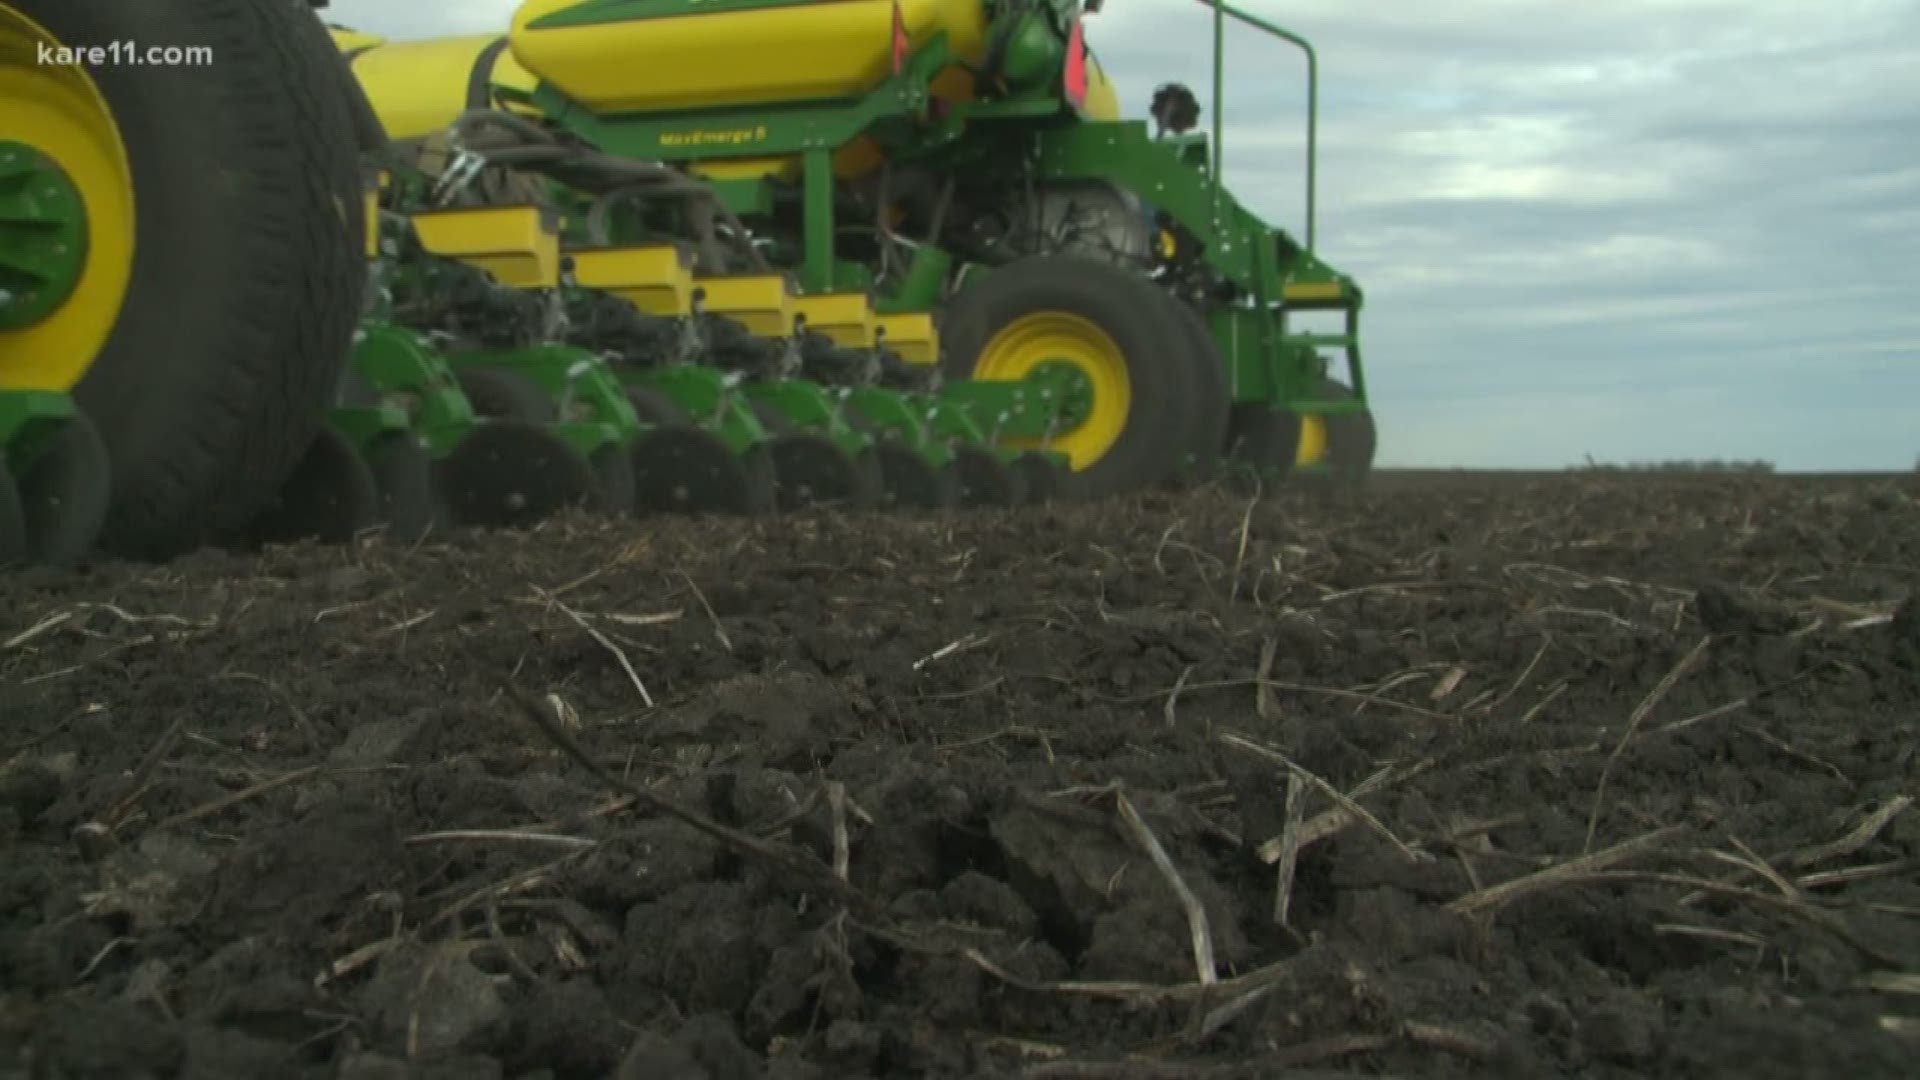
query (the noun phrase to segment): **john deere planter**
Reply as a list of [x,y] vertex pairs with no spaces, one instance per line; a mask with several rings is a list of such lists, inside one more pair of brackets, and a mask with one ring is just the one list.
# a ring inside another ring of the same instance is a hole
[[[1304,238],[1265,225],[1223,185],[1217,100],[1210,139],[1186,88],[1162,86],[1146,120],[1123,119],[1112,83],[1084,42],[1097,2],[1055,0],[526,0],[503,34],[398,43],[319,22],[292,0],[0,0],[0,560],[74,561],[93,550],[161,557],[200,543],[389,535],[413,542],[441,527],[518,527],[573,508],[620,516],[683,513],[765,514],[821,507],[943,513],[1117,494],[1237,472],[1364,479],[1375,443],[1357,340],[1362,292],[1314,250],[1313,52],[1301,38],[1232,7],[1203,0],[1219,48],[1229,27],[1262,31],[1308,52],[1309,129]],[[208,47],[199,67],[38,65],[35,49],[126,41]]]

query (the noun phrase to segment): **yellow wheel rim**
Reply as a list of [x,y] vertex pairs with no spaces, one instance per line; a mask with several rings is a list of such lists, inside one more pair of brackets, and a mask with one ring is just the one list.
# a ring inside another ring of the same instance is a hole
[[132,273],[135,215],[133,185],[124,143],[103,95],[82,67],[41,64],[41,48],[59,49],[58,39],[5,1],[0,0],[0,139],[28,144],[58,164],[81,196],[87,217],[88,259],[71,296],[51,316],[23,329],[0,330],[0,390],[70,390],[86,373],[116,323]]
[[975,364],[974,377],[984,380],[1021,381],[1043,363],[1063,363],[1077,369],[1091,387],[1092,402],[1081,421],[1055,433],[1050,444],[1043,438],[1008,438],[1006,443],[1020,449],[1051,448],[1067,455],[1076,472],[1090,467],[1112,449],[1124,430],[1130,412],[1132,387],[1124,353],[1108,333],[1087,318],[1063,312],[1037,312],[1017,318],[991,337]]
[[1300,437],[1296,450],[1296,458],[1295,463],[1297,467],[1313,466],[1320,463],[1327,457],[1327,439],[1325,418],[1320,415],[1302,415]]

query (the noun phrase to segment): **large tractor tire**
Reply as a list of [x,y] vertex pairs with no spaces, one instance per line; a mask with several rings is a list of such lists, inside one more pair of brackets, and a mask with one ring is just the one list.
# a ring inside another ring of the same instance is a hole
[[1272,406],[1266,401],[1235,402],[1232,407],[1227,457],[1236,480],[1249,490],[1255,487],[1270,488],[1283,482],[1291,475],[1298,461],[1302,441],[1303,419],[1294,412]]
[[1170,295],[1165,299],[1179,323],[1186,343],[1186,379],[1191,392],[1186,464],[1177,477],[1186,483],[1205,483],[1216,476],[1226,449],[1233,405],[1230,376],[1226,362],[1204,317],[1190,305]]
[[[104,437],[112,465],[113,502],[99,546],[135,558],[164,558],[242,528],[269,501],[312,443],[347,355],[365,282],[363,205],[353,100],[342,92],[343,64],[308,5],[280,0],[0,0],[0,142],[32,153],[40,191],[61,190],[62,226],[79,239],[72,264],[51,284],[64,298],[31,325],[0,326],[0,388],[70,390]],[[159,47],[183,49],[178,63],[39,64],[39,51]]]
[[[1163,294],[1153,283],[1103,263],[1063,256],[1039,256],[999,268],[955,297],[945,311],[943,336],[948,348],[943,370],[950,379],[1020,380],[1044,365],[1063,365],[1076,371],[1089,399],[1083,417],[1057,431],[1050,447],[1069,456],[1077,493],[1093,499],[1149,487],[1172,475],[1189,444],[1194,395],[1187,358],[1189,339]],[[1039,439],[1015,444],[1039,448]]]

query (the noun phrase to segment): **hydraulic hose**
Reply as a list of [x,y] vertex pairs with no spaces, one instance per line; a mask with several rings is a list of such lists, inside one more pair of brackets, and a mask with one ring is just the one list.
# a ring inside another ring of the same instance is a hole
[[[619,194],[623,199],[642,192],[702,198],[711,204],[712,215],[742,240],[738,246],[752,268],[763,273],[772,269],[763,254],[751,245],[749,229],[713,190],[662,163],[626,160],[583,147],[568,147],[551,132],[525,117],[497,109],[472,109],[461,114],[452,126],[466,148],[485,156],[490,165],[509,166],[546,165],[594,172],[615,187],[596,201],[597,219],[590,213],[590,234],[604,244],[610,195]],[[519,138],[519,142],[499,145],[479,134],[489,127]]]
[[497,109],[482,108],[465,111],[454,121],[454,128],[463,138],[469,135],[473,129],[489,126],[501,127],[522,136],[524,141],[555,145],[559,142],[547,129],[532,121],[513,113]]

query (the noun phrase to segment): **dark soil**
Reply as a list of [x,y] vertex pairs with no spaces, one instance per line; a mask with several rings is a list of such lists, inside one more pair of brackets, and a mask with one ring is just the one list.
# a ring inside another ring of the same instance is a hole
[[1911,1076],[1920,1043],[1920,605],[1920,489],[1903,479],[1604,477],[1391,479],[1365,497],[1188,495],[1000,515],[556,524],[529,535],[461,536],[423,547],[296,548],[0,579],[0,1077],[701,1078],[916,1076]]

